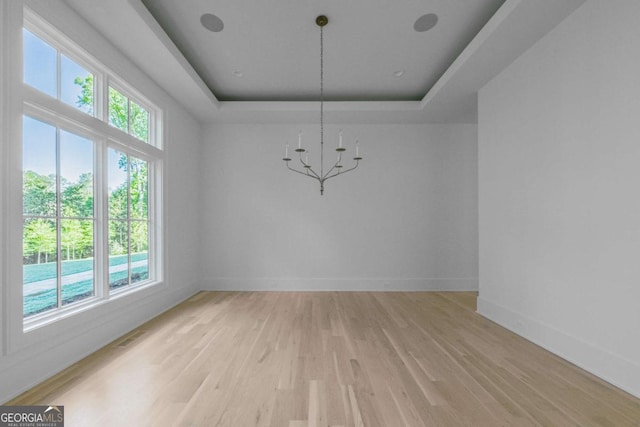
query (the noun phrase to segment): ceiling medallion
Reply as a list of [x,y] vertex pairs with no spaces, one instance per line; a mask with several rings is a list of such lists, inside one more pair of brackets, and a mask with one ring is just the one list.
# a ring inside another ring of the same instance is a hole
[[[343,171],[342,156],[346,150],[343,146],[343,140],[342,131],[339,132],[337,148],[335,150],[337,153],[337,160],[334,165],[325,172],[324,167],[324,89],[323,56],[324,51],[323,40],[323,28],[328,24],[328,18],[322,14],[316,18],[316,23],[320,28],[320,169],[316,170],[312,167],[309,158],[309,151],[302,146],[302,131],[298,135],[298,147],[294,150],[299,156],[299,160],[304,170],[299,170],[290,166],[291,157],[289,157],[289,145],[286,143],[284,160],[288,169],[292,171],[309,177],[319,181],[320,187],[320,194],[323,195],[324,191],[324,182],[329,179],[353,170],[358,167],[359,162],[362,158],[359,153],[359,144],[357,139],[355,143],[355,155],[353,158],[355,165]],[[303,153],[306,155],[303,160]]]

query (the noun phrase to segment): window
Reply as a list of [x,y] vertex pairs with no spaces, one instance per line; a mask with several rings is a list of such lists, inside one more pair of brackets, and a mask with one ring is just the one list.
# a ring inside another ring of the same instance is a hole
[[129,285],[147,279],[149,274],[148,268],[149,228],[148,203],[148,163],[113,149],[109,149],[108,161],[109,169],[109,286],[113,289]]
[[25,28],[23,32],[24,60],[24,82],[29,85],[50,96],[59,99],[65,103],[75,107],[88,114],[93,115],[94,109],[94,78],[93,74],[73,60]]
[[144,108],[124,95],[119,91],[110,86],[109,89],[109,123],[119,129],[145,142],[148,142],[149,134],[149,114]]
[[26,8],[23,32],[23,76],[25,85],[22,146],[23,186],[23,230],[22,237],[23,275],[23,314],[27,328],[93,303],[97,303],[161,280],[159,248],[161,218],[158,203],[163,153],[160,149],[160,111],[136,91]]
[[95,223],[93,202],[94,188],[94,144],[91,140],[24,115],[23,122],[23,207],[24,218],[23,239],[23,283],[24,315],[29,316],[87,298],[95,295],[94,242],[94,227]]

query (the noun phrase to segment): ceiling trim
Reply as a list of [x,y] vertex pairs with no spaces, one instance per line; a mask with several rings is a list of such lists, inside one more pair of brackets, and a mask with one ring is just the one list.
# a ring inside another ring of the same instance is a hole
[[179,64],[185,72],[189,78],[208,99],[212,103],[214,107],[218,108],[220,103],[214,94],[210,90],[181,52],[140,0],[129,0],[130,4],[139,16],[162,44],[169,52]]
[[461,121],[477,123],[477,94],[481,88],[583,4],[586,0],[555,0],[551,2],[535,0],[507,0],[434,85],[420,103],[431,122],[445,122],[454,117]]
[[507,0],[490,19],[480,31],[454,61],[440,78],[436,82],[423,98],[420,104],[423,109],[456,75],[456,74],[464,65],[480,48],[491,36],[496,30],[509,16],[518,6],[522,0]]
[[[284,123],[291,122],[312,123],[319,122],[320,104],[316,101],[226,101],[220,103],[220,107],[218,112],[211,122],[232,123]],[[423,110],[419,101],[324,101],[324,123],[397,123],[401,114],[403,123],[424,123]]]
[[[421,101],[359,101],[325,102],[325,109],[328,113],[328,122],[339,122],[349,119],[355,122],[398,123],[477,123],[477,92],[484,85],[580,6],[586,0],[556,0],[552,2],[533,0],[507,0],[500,8],[428,92]],[[219,101],[206,85],[180,51],[149,12],[140,0],[125,0],[183,71],[184,75],[180,76],[158,69],[157,65],[142,59],[136,63],[199,120],[206,123],[249,123],[305,121],[317,120],[318,102],[280,101]],[[340,112],[347,115],[341,117],[331,116],[330,112]],[[111,39],[119,37],[115,32],[105,35]],[[87,20],[91,21],[91,15],[80,12]],[[196,92],[199,99],[193,101]]]

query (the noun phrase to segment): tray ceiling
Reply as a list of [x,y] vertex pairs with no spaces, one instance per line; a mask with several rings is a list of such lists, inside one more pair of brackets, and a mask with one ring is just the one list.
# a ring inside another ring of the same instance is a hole
[[322,14],[330,18],[324,32],[325,95],[327,100],[342,101],[398,101],[421,100],[428,91],[505,1],[503,0],[413,0],[400,3],[388,0],[312,1],[290,0],[245,2],[218,0],[143,0],[142,2],[216,97],[219,101],[298,101],[319,99],[319,28],[315,23],[316,16]]

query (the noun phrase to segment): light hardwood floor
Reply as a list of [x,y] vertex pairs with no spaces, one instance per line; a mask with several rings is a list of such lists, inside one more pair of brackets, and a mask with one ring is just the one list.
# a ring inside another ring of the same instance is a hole
[[370,293],[202,292],[21,396],[8,404],[64,404],[67,426],[257,426],[292,427],[338,426],[629,426],[640,427],[640,401],[476,314],[474,293]]

